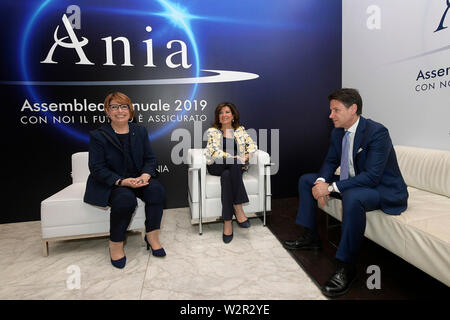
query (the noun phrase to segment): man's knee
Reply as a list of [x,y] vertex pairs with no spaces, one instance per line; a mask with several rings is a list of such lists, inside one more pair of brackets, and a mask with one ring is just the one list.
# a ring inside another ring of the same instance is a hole
[[314,184],[318,177],[318,174],[314,173],[309,173],[302,175],[299,179],[299,180],[298,184],[299,188],[305,187],[312,188]]

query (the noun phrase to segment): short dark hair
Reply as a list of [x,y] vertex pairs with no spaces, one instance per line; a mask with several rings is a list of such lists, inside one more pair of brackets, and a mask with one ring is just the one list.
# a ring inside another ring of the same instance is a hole
[[357,105],[357,109],[356,113],[357,115],[361,115],[362,111],[362,106],[363,104],[362,99],[357,89],[349,88],[343,88],[331,93],[328,97],[329,101],[333,100],[337,100],[344,104],[348,109],[351,105],[355,104]]
[[215,120],[212,126],[218,129],[221,129],[221,124],[219,120],[219,115],[222,109],[223,108],[227,106],[229,107],[233,116],[234,121],[232,123],[233,128],[236,129],[240,126],[240,118],[239,113],[237,109],[233,103],[229,102],[225,102],[218,104],[218,105],[215,110]]

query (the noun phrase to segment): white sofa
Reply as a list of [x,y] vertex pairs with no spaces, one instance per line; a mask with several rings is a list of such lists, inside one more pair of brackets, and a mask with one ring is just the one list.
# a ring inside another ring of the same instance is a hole
[[[379,210],[367,212],[367,221],[365,236],[447,285],[450,286],[450,151],[418,148],[403,146],[395,146],[398,163],[404,179],[408,187],[409,197],[407,210],[398,216],[388,215]],[[334,198],[322,209],[338,220],[342,221],[342,201]]]
[[[189,171],[188,178],[188,200],[190,208],[192,224],[199,224],[199,233],[202,234],[202,223],[214,222],[222,219],[221,214],[222,210],[220,177],[211,175],[207,172],[206,165],[206,158],[204,154],[204,149],[188,149],[188,156]],[[271,210],[270,169],[270,157],[268,153],[261,150],[257,150],[251,159],[248,171],[243,173],[243,181],[250,201],[242,206],[248,218],[260,216],[260,212],[264,218],[263,224],[266,225],[266,212]]]
[[[41,219],[42,239],[43,255],[48,257],[48,245],[49,241],[54,241],[83,238],[95,237],[109,235],[109,220],[110,222],[109,208],[98,207],[87,204],[83,200],[87,178],[89,174],[88,161],[88,152],[80,152],[72,155],[72,184],[41,202]],[[144,224],[145,220],[144,203],[138,198],[138,205],[131,222],[128,230],[133,230],[141,232],[142,239],[145,235],[145,228]]]

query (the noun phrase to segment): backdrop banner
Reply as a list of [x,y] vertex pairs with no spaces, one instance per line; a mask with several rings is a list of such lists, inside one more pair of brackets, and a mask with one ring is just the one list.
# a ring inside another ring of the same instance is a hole
[[187,166],[183,161],[187,148],[205,147],[204,133],[213,123],[215,106],[224,101],[234,102],[240,112],[241,122],[257,141],[259,147],[270,153],[275,164],[272,170],[272,190],[274,197],[296,196],[298,176],[309,171],[317,171],[327,150],[330,128],[327,94],[340,87],[341,63],[341,1],[317,0],[290,1],[252,0],[209,1],[205,0],[181,1],[168,0],[128,1],[5,0],[1,2],[3,36],[0,83],[7,133],[2,140],[3,151],[1,180],[4,185],[0,223],[34,220],[40,220],[40,202],[71,183],[71,154],[88,150],[90,131],[106,123],[103,102],[107,94],[118,90],[131,98],[135,111],[135,122],[148,128],[150,141],[158,159],[158,178],[166,189],[166,208],[187,207]]
[[364,101],[363,114],[386,125],[395,144],[443,149],[450,150],[450,27],[450,0],[418,0],[414,1],[402,0],[391,1],[387,0],[343,0],[343,63],[342,80],[343,86],[359,88]]

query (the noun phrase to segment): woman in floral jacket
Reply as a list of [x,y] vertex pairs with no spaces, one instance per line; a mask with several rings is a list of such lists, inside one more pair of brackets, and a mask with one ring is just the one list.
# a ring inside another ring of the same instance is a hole
[[222,217],[224,221],[223,242],[228,243],[233,239],[232,219],[234,214],[240,227],[246,228],[250,228],[250,222],[243,211],[242,204],[249,201],[242,178],[242,174],[252,154],[257,150],[257,146],[240,123],[239,113],[233,103],[225,102],[218,105],[215,111],[215,120],[212,128],[209,128],[207,132],[208,140],[205,152],[207,160],[207,167],[209,174],[221,177],[222,207]]

